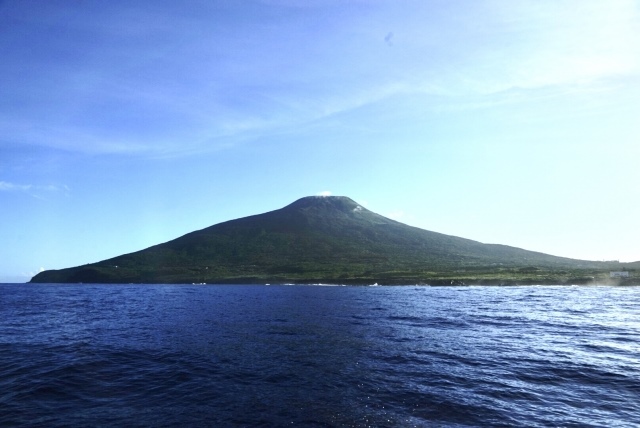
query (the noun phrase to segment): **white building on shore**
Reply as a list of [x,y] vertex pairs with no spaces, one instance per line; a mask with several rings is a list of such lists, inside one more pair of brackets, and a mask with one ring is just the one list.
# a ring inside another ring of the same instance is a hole
[[627,271],[611,271],[610,274],[610,278],[620,278],[629,277],[629,272]]

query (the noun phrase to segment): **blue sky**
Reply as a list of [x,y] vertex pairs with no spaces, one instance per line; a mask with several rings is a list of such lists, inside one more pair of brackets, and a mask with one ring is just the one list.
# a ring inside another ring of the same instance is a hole
[[118,1],[6,0],[0,3],[0,282],[24,282],[40,270],[76,266],[135,251],[223,221],[276,209],[304,196],[325,192],[349,196],[372,210],[414,226],[489,243],[499,243],[572,258],[631,261],[640,260],[639,196],[640,2],[636,0],[460,0],[379,0]]

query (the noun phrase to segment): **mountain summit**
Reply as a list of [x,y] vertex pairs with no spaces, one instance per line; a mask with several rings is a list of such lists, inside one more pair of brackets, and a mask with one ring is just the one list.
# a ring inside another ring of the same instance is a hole
[[73,283],[273,283],[386,283],[393,284],[482,282],[486,283],[521,282],[537,282],[585,281],[609,268],[609,264],[563,258],[501,245],[488,244],[411,227],[370,211],[349,198],[340,196],[312,196],[302,198],[278,210],[221,223],[146,249],[88,265],[39,273],[30,282]]

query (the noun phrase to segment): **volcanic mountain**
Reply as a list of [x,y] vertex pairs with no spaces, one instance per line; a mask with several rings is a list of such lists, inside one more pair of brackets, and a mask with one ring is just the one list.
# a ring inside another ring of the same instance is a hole
[[371,212],[347,197],[304,197],[283,208],[266,213],[224,222],[143,250],[91,264],[59,270],[50,270],[39,273],[30,281],[40,283],[313,283],[363,284],[377,282],[381,284],[531,283],[589,282],[609,269],[621,269],[617,263],[584,261],[558,257],[502,245],[487,244],[412,227]]

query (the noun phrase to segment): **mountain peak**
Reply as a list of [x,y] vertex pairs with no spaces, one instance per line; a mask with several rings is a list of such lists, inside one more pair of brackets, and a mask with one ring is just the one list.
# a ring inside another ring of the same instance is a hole
[[300,210],[314,209],[329,210],[336,209],[340,211],[359,211],[365,209],[350,198],[345,196],[308,196],[297,200],[284,208],[287,209],[302,209]]

